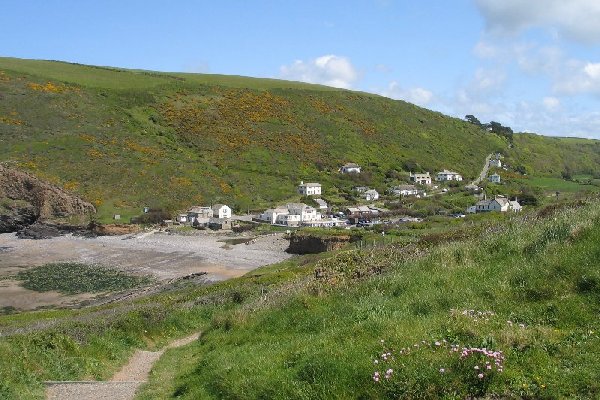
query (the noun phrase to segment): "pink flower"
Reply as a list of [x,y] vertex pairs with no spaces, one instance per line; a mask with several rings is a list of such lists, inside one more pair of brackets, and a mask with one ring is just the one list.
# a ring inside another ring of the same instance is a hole
[[485,376],[483,375],[485,374],[481,373],[476,376],[480,379],[481,379]]

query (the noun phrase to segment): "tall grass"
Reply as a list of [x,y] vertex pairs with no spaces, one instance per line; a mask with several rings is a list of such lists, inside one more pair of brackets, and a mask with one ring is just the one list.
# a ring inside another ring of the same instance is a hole
[[[600,213],[598,202],[579,209],[564,209],[547,218],[515,218],[504,225],[491,226],[479,237],[429,247],[425,253],[407,256],[404,249],[382,251],[345,253],[317,263],[316,269],[338,271],[315,278],[268,305],[255,300],[244,306],[215,314],[211,327],[193,349],[177,360],[166,359],[159,364],[155,379],[140,398],[365,398],[467,398],[477,396],[520,398],[593,398],[599,395],[600,340],[598,319],[600,292],[600,267],[597,263]],[[486,369],[485,356],[459,356],[463,349],[483,349],[501,352],[504,358],[502,371]],[[382,362],[382,340],[394,359]],[[380,382],[374,382],[375,371],[380,371]],[[451,345],[459,346],[458,354],[451,351]],[[393,370],[388,380],[384,376],[388,369]]]

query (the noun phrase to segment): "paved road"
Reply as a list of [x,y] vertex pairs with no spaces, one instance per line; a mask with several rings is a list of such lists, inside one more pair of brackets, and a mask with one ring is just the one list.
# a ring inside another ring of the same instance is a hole
[[175,341],[170,344],[164,349],[155,352],[138,350],[134,354],[126,365],[118,372],[113,377],[110,381],[85,381],[63,382],[46,382],[47,387],[46,392],[46,399],[53,400],[133,400],[137,390],[141,384],[147,381],[150,372],[154,364],[162,355],[166,349],[178,347],[188,344],[198,339],[200,333],[195,334]]
[[469,184],[470,185],[474,186],[478,186],[479,183],[486,179],[488,171],[489,171],[489,164],[490,160],[493,155],[494,154],[490,154],[485,158],[485,163],[479,177]]

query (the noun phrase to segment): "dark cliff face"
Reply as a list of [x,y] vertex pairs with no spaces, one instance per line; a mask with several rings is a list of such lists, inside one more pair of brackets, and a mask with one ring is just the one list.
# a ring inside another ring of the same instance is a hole
[[6,166],[0,165],[0,232],[16,232],[34,223],[79,223],[83,224],[88,216],[96,211],[93,205],[84,201],[60,188],[42,181],[30,174]]
[[312,254],[341,249],[344,246],[351,241],[351,236],[338,236],[324,237],[300,234],[292,234],[290,237],[290,244],[286,252],[293,254]]
[[37,214],[34,207],[30,204],[24,201],[5,198],[6,199],[0,199],[0,233],[14,232],[34,223],[37,218]]

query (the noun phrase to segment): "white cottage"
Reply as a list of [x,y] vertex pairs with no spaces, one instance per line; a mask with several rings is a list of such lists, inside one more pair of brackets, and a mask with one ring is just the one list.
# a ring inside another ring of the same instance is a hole
[[462,181],[463,177],[458,173],[453,171],[450,171],[445,169],[442,171],[437,173],[436,180],[439,181]]
[[214,218],[218,218],[222,219],[231,218],[231,208],[226,205],[221,204],[217,204],[212,206],[213,214]]
[[424,185],[431,185],[432,183],[431,177],[428,171],[425,173],[420,173],[416,174],[410,173],[410,180],[413,182]]
[[502,164],[501,160],[496,158],[497,159],[491,159],[489,162],[490,167],[502,168]]
[[359,173],[361,172],[361,168],[358,164],[352,163],[347,163],[340,168],[340,172],[343,173]]
[[413,185],[401,185],[392,188],[388,191],[392,194],[398,196],[410,196],[417,195],[418,193],[418,189]]
[[362,197],[367,201],[374,201],[379,199],[379,193],[375,190],[373,188],[362,193]]
[[500,183],[501,179],[500,175],[498,174],[493,174],[488,177],[489,181],[493,183]]
[[489,200],[484,200],[477,202],[475,206],[477,213],[486,212],[490,212],[494,211],[499,212],[520,212],[522,208],[518,201],[510,201],[505,197],[501,196],[497,196],[493,199]]
[[297,189],[298,193],[303,196],[321,195],[322,193],[321,183],[305,183],[301,180],[300,184]]

